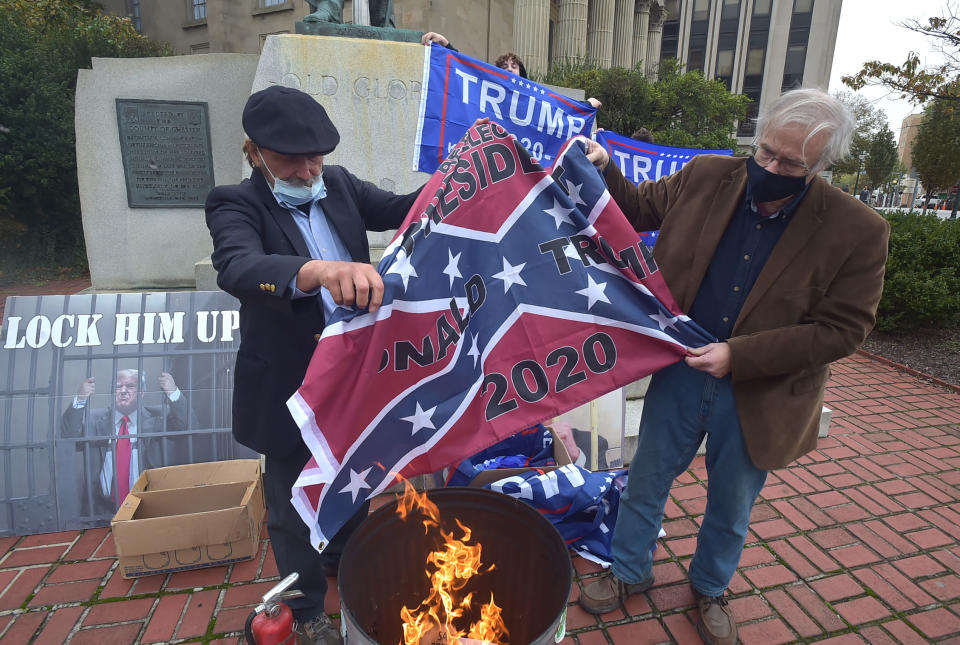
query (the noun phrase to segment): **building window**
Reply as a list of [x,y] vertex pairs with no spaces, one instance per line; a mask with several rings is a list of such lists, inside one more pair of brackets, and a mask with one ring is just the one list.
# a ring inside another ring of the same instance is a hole
[[206,0],[191,0],[191,11],[189,15],[189,18],[194,21],[205,20],[207,16],[206,11]]
[[736,49],[739,24],[740,6],[740,0],[722,0],[721,13],[718,35],[718,47],[717,60],[714,77],[724,83],[729,92],[731,88],[733,73],[733,62]]
[[785,91],[796,88],[802,85],[807,49],[812,18],[814,0],[794,0],[793,15],[792,13],[781,91]]
[[259,8],[265,8],[272,7],[286,4],[290,0],[259,0]]
[[704,72],[705,61],[709,28],[709,20],[711,5],[711,0],[694,0],[693,7],[693,13],[690,32],[690,39],[687,56],[686,67],[687,72],[696,70]]
[[209,42],[200,43],[191,45],[191,54],[204,54],[209,53],[210,47]]
[[662,36],[660,58],[662,60],[678,58],[678,51],[680,20],[681,4],[680,0],[665,0],[664,9],[666,16],[662,29]]
[[747,52],[742,93],[752,100],[747,107],[746,117],[739,123],[737,135],[743,137],[749,137],[754,135],[762,93],[762,89],[767,42],[769,37],[771,4],[771,0],[756,0],[751,16],[750,29],[747,41]]

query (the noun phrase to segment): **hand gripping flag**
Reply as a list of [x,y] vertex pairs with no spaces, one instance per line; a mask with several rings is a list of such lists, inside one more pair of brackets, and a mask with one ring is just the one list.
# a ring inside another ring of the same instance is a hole
[[433,173],[477,118],[488,117],[504,124],[540,164],[551,165],[564,143],[573,136],[591,131],[597,110],[586,103],[559,94],[550,88],[447,48],[433,44],[425,50],[424,72],[412,170]]
[[393,484],[398,473],[406,477],[434,471],[465,458],[522,429],[570,409],[683,358],[688,348],[713,340],[677,308],[654,261],[611,198],[597,169],[586,159],[582,137],[567,142],[550,172],[533,162],[528,152],[498,124],[472,126],[426,185],[378,266],[386,287],[383,304],[376,313],[339,308],[320,338],[301,387],[287,403],[313,455],[293,488],[293,503],[310,529],[312,542],[321,552],[343,523],[369,498]]
[[[697,154],[716,154],[730,156],[734,153],[731,149],[704,149],[672,147],[639,141],[607,130],[600,130],[595,135],[595,140],[607,149],[612,161],[617,164],[624,177],[636,184],[648,180],[657,180],[679,170]],[[641,232],[641,239],[651,247],[655,244],[658,231]]]

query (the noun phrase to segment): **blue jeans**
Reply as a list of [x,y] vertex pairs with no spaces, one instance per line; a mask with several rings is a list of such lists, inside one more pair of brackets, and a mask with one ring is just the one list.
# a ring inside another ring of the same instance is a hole
[[627,489],[621,498],[613,541],[613,573],[624,582],[637,583],[651,575],[653,563],[652,551],[661,525],[664,508],[673,480],[689,466],[706,434],[707,501],[704,518],[697,537],[697,548],[688,572],[692,586],[703,595],[718,596],[725,591],[738,565],[748,529],[751,509],[765,482],[767,471],[758,469],[750,461],[742,435],[730,378],[717,379],[680,361],[655,373],[644,401],[637,451],[630,466]]

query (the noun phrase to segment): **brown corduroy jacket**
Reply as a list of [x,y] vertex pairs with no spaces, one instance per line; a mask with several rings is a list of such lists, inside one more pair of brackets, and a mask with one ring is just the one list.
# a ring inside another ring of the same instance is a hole
[[[881,296],[889,236],[889,223],[861,202],[815,177],[750,291],[728,340],[731,352],[731,376],[743,434],[753,465],[766,470],[781,468],[816,447],[820,415],[830,363],[854,352],[874,325],[877,306]],[[610,192],[637,231],[661,229],[653,254],[671,291],[683,311],[689,311],[722,236],[735,211],[743,206],[747,181],[746,158],[707,155],[695,157],[678,172],[655,182],[649,180],[637,186],[626,180],[612,161],[604,171]]]

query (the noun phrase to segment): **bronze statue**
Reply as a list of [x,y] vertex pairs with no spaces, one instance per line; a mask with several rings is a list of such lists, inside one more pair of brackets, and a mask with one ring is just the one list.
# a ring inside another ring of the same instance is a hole
[[[344,0],[306,0],[311,9],[311,13],[304,18],[303,22],[326,22],[342,24],[342,19]],[[395,22],[393,0],[369,0],[370,25],[376,27],[396,28]],[[362,0],[353,0],[357,2]]]

